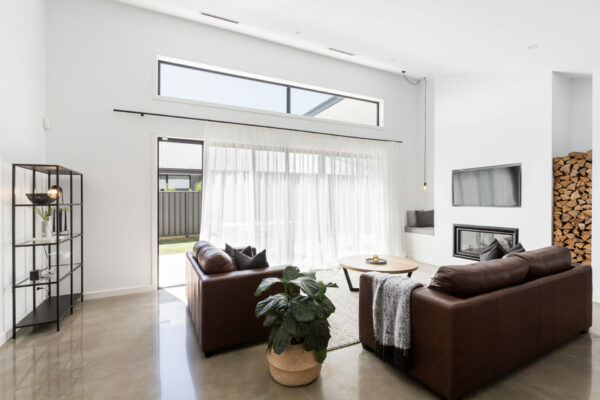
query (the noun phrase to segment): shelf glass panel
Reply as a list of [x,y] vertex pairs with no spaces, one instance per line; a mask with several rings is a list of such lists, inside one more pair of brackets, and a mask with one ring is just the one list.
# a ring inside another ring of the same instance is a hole
[[[26,241],[15,244],[15,247],[42,246],[53,245],[57,245],[57,240],[55,236],[47,238],[33,238]],[[71,239],[75,239],[83,235],[79,233],[71,236],[65,235],[61,235],[58,243],[61,244]]]
[[[39,280],[33,281],[27,278],[19,282],[14,287],[19,288],[31,287],[35,284],[37,286],[42,286],[50,284],[56,284],[57,282],[56,277],[51,280],[46,279],[48,278],[40,278]],[[80,268],[82,267],[82,263],[77,263],[73,262],[73,272],[70,271],[70,264],[61,264],[59,267],[59,274],[58,283],[71,275],[71,274],[76,272]],[[47,268],[40,270],[44,273],[49,270]],[[55,270],[56,266],[52,266],[53,270]]]

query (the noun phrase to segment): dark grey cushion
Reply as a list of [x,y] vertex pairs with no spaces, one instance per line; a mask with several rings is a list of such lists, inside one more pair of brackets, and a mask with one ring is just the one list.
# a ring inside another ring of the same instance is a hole
[[417,226],[417,222],[416,211],[412,210],[408,210],[410,211],[407,211],[407,217],[406,226],[409,227],[415,227]]
[[251,258],[253,255],[252,251],[252,247],[250,246],[245,247],[243,250],[238,250],[235,248],[226,243],[225,246],[225,253],[229,255],[238,269],[240,269],[237,262],[236,252],[240,251],[243,254]]
[[508,253],[499,243],[497,239],[494,239],[490,244],[480,255],[480,261],[488,261],[502,258]]
[[511,247],[508,251],[509,255],[511,253],[518,253],[525,252],[525,250],[520,241],[515,246]]
[[240,270],[259,268],[265,268],[269,267],[266,257],[266,250],[264,250],[252,257],[239,251],[236,251],[236,256],[235,258],[237,269]]
[[414,212],[416,213],[417,225],[419,227],[433,227],[434,225],[434,210],[422,211],[418,211],[418,210]]

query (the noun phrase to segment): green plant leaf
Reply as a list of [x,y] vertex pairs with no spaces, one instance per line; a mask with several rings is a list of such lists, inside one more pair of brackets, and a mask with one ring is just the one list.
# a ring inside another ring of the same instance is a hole
[[314,320],[311,324],[310,330],[304,339],[304,343],[306,350],[319,350],[326,349],[330,338],[330,332],[329,325],[326,320]]
[[320,287],[316,280],[309,276],[301,276],[297,278],[290,282],[297,286],[310,297],[314,297],[318,296],[320,291]]
[[308,277],[312,278],[316,280],[316,273],[314,272],[305,272],[298,275],[301,277]]
[[320,363],[323,363],[326,358],[327,354],[327,349],[323,349],[321,350],[314,350],[314,353],[316,361]]
[[304,296],[299,296],[291,300],[290,305],[290,309],[291,313],[296,320],[302,322],[306,322],[314,320],[316,316],[319,306],[317,302],[311,298]]
[[272,325],[278,322],[280,322],[281,316],[281,314],[277,312],[273,312],[268,314],[267,314],[263,323],[263,326],[267,327]]
[[257,318],[259,318],[264,315],[274,310],[280,311],[284,309],[287,305],[288,301],[286,296],[282,293],[278,293],[258,302],[255,309],[255,314]]
[[301,341],[304,337],[310,330],[310,324],[296,320],[292,312],[287,312],[283,317],[282,327],[296,340]]
[[268,290],[276,283],[281,282],[281,279],[273,277],[269,277],[271,278],[266,278],[262,280],[255,292],[254,295],[257,297],[261,296],[264,292]]
[[297,278],[299,274],[299,268],[292,266],[287,266],[284,270],[282,274],[282,280],[287,281],[291,281]]
[[272,341],[273,349],[276,354],[281,354],[289,345],[291,343],[292,337],[283,327],[283,324],[281,327],[272,329],[277,331],[273,335]]
[[340,287],[335,283],[330,282],[326,284],[326,287],[336,288]]
[[334,312],[336,308],[335,307],[328,297],[324,296],[323,297],[321,301],[320,301],[318,310],[316,316],[317,319],[326,319]]

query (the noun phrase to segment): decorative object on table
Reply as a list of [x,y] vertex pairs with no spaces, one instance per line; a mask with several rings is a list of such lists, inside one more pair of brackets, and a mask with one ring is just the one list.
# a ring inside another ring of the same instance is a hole
[[61,187],[57,185],[53,185],[48,189],[46,193],[27,193],[26,196],[34,205],[39,206],[48,205],[54,203],[56,199],[61,197],[63,192]]
[[32,204],[36,205],[37,206],[41,206],[51,204],[54,200],[46,193],[27,193],[26,196]]
[[41,277],[41,270],[35,269],[34,269],[30,271],[29,278],[32,281],[36,281],[40,279]]
[[387,263],[387,260],[379,257],[378,255],[373,255],[372,257],[368,258],[366,258],[366,262],[370,264],[379,265],[383,265]]
[[63,191],[61,187],[57,185],[53,185],[48,189],[47,194],[53,201],[57,199],[58,198],[62,197]]
[[315,380],[319,374],[327,353],[327,347],[330,337],[330,328],[327,319],[335,310],[335,306],[325,294],[328,287],[338,287],[335,283],[325,283],[316,280],[314,273],[300,273],[297,267],[288,266],[284,270],[281,278],[266,278],[260,284],[255,293],[256,298],[274,285],[279,283],[283,285],[283,292],[272,295],[256,304],[255,314],[257,318],[265,317],[264,326],[273,326],[268,339],[268,350],[267,357],[270,373],[274,380],[283,385],[290,386],[298,386],[305,385]]
[[[41,230],[42,238],[50,237],[50,230],[49,226],[50,218],[54,217],[56,213],[56,208],[50,207],[46,209],[41,208],[34,206],[34,210],[37,215],[42,219]],[[60,207],[59,212],[64,212],[69,209],[66,207],[61,209]],[[56,225],[56,219],[54,219],[54,228]]]
[[[409,258],[397,256],[386,255],[386,261],[385,265],[378,265],[367,262],[368,255],[357,255],[345,257],[339,260],[339,263],[343,270],[350,291],[356,292],[360,289],[353,286],[348,273],[348,270],[353,270],[359,272],[370,272],[374,271],[391,274],[407,273],[407,277],[411,277],[413,271],[418,269],[419,264],[415,261]],[[382,258],[378,257],[380,261]]]

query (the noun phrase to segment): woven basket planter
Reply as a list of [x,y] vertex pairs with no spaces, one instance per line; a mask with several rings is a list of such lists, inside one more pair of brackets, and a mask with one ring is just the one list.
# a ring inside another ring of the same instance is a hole
[[313,351],[306,351],[303,344],[289,345],[286,350],[281,354],[275,354],[272,348],[267,354],[267,360],[269,364],[269,371],[274,380],[279,383],[286,386],[300,386],[308,384],[312,382],[318,377],[321,370],[322,364],[316,361]]

